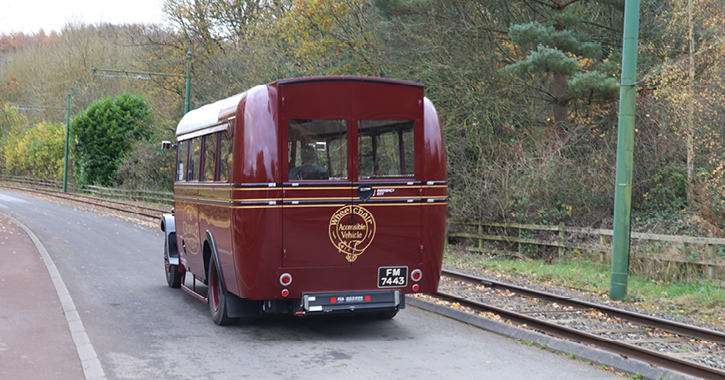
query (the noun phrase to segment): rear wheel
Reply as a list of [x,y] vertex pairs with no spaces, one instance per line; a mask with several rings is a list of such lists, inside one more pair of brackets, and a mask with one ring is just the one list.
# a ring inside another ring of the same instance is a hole
[[221,283],[221,279],[219,278],[217,266],[215,260],[211,258],[208,268],[207,281],[208,279],[208,303],[212,319],[216,324],[221,326],[233,324],[237,320],[228,316],[226,308],[226,292]]
[[164,259],[167,283],[169,287],[174,288],[180,288],[181,282],[183,275],[178,269],[178,265],[174,265],[170,264],[169,252],[168,245],[168,239],[165,239],[164,252]]

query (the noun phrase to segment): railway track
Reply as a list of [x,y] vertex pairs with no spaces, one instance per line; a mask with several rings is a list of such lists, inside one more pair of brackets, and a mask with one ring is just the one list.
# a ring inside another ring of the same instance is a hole
[[22,192],[29,193],[28,192],[68,201],[81,203],[95,207],[110,210],[137,217],[158,221],[163,213],[169,213],[171,209],[158,206],[150,206],[133,202],[113,200],[94,197],[85,195],[64,193],[63,192],[22,187],[5,184],[0,184],[0,187]]
[[476,312],[493,313],[510,322],[545,334],[596,347],[657,366],[705,379],[725,379],[725,333],[689,325],[558,295],[525,288],[443,269],[439,291],[431,295],[445,301],[457,303]]

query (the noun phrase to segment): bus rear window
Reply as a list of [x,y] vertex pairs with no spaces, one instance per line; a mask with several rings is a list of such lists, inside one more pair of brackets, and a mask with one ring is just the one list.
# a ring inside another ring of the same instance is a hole
[[339,180],[348,178],[347,120],[313,120],[289,119],[288,151],[289,155],[289,181],[310,180]]
[[415,173],[414,158],[414,121],[384,120],[360,120],[358,136],[359,144],[359,179],[371,179],[388,178],[395,179],[399,178],[404,179],[413,178]]

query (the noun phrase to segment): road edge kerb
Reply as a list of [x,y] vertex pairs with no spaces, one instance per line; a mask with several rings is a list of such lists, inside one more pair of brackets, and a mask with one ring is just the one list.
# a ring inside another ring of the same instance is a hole
[[79,358],[81,362],[83,372],[86,380],[106,380],[106,376],[93,346],[87,334],[79,314],[64,282],[57,268],[49,254],[39,239],[30,229],[17,219],[6,213],[0,212],[0,214],[7,218],[16,225],[24,230],[30,238],[41,255],[57,293],[64,314]]
[[532,342],[535,347],[543,347],[547,350],[572,355],[583,361],[614,368],[617,372],[626,372],[632,374],[641,374],[645,379],[654,380],[698,380],[698,378],[668,369],[653,367],[647,363],[636,359],[626,358],[620,355],[597,348],[574,342],[560,339],[522,328],[469,313],[412,296],[406,296],[406,305],[411,306],[447,317],[509,338]]

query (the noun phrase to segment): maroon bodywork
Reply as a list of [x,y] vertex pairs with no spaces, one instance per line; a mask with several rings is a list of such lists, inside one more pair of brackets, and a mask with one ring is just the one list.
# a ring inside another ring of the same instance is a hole
[[[423,271],[420,281],[408,279],[404,287],[392,287],[404,293],[431,292],[437,290],[444,246],[447,197],[445,154],[441,129],[435,108],[424,96],[423,86],[415,83],[375,78],[347,77],[316,77],[284,80],[259,86],[217,103],[218,117],[211,121],[192,110],[180,123],[176,138],[182,143],[214,131],[231,135],[233,150],[230,175],[227,181],[218,180],[221,163],[217,153],[216,166],[209,164],[218,174],[210,180],[194,180],[191,174],[175,182],[175,217],[180,269],[205,280],[210,258],[218,260],[223,287],[229,292],[246,300],[296,300],[309,293],[378,290],[380,267],[408,267],[408,278],[414,270]],[[301,150],[316,148],[316,156],[330,159],[328,172],[339,171],[338,177],[304,180],[288,177],[296,162],[297,141],[290,140],[293,131]],[[370,152],[381,151],[378,132],[399,137],[399,152],[386,153],[403,163],[391,168],[393,175],[379,175],[382,158],[368,159]],[[330,119],[337,122],[340,137],[327,133],[325,142],[312,142],[303,126],[298,135],[293,126],[319,124],[327,130]],[[363,120],[372,126],[368,145],[362,146]],[[190,159],[182,156],[177,172],[189,171]],[[285,287],[279,279],[284,272],[292,276],[292,283]],[[395,125],[412,125],[408,131],[391,132]],[[357,193],[372,188],[372,196],[366,201]],[[346,157],[333,163],[334,155],[345,151]],[[373,160],[367,169],[361,169],[362,160]],[[191,160],[192,164],[201,165],[200,172],[206,163]],[[414,168],[414,173],[407,173],[405,167]],[[206,156],[202,149],[198,157]]]

